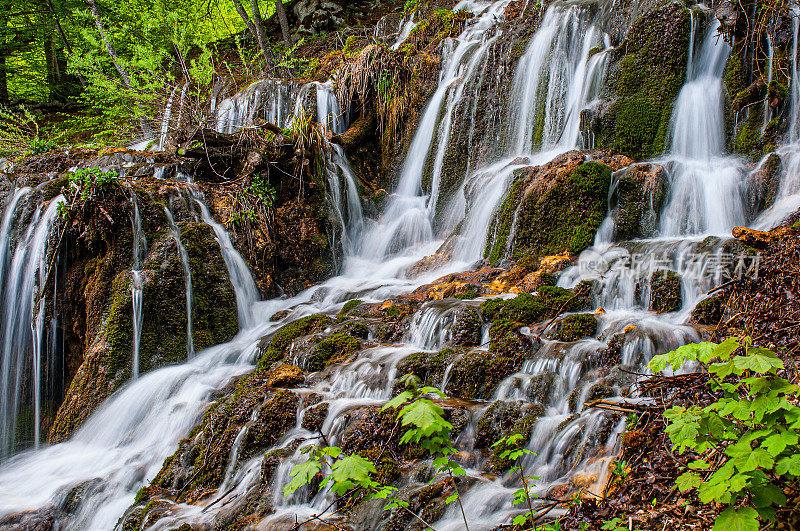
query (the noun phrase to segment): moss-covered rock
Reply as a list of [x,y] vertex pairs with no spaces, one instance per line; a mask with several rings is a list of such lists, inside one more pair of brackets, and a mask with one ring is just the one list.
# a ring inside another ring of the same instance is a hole
[[585,337],[593,336],[597,331],[598,323],[596,317],[591,314],[575,314],[564,318],[554,323],[555,331],[553,338],[557,340],[567,342],[576,341]]
[[549,371],[531,377],[530,381],[526,390],[526,395],[532,402],[540,404],[546,404],[550,396],[553,384],[556,378],[556,373]]
[[608,204],[608,191],[611,180],[611,171],[608,166],[595,162],[585,162],[585,156],[575,151],[561,156],[544,166],[516,172],[514,184],[494,219],[491,234],[495,234],[487,246],[486,255],[494,264],[502,258],[510,247],[512,259],[519,259],[527,255],[536,256],[556,255],[564,252],[578,254],[592,243],[596,232],[606,215]]
[[668,132],[673,103],[685,81],[688,50],[690,39],[690,11],[683,5],[677,2],[661,3],[656,9],[646,10],[633,22],[625,43],[609,69],[607,90],[610,107],[600,118],[601,126],[600,134],[597,139],[598,147],[609,148],[638,160],[645,160],[662,152]]
[[522,403],[498,400],[492,403],[484,412],[478,421],[475,437],[475,445],[479,448],[487,448],[500,438],[501,434],[512,428],[515,423],[522,415]]
[[348,334],[339,332],[335,333],[319,342],[314,348],[305,360],[306,368],[310,371],[318,371],[323,369],[333,363],[344,361],[348,357],[360,348],[360,343],[356,338]]
[[481,342],[483,325],[480,314],[477,309],[471,306],[465,306],[457,309],[450,331],[450,344],[455,347],[462,346],[478,346]]
[[435,353],[420,352],[409,355],[400,362],[397,367],[397,374],[401,376],[408,374],[413,374],[419,377],[424,385],[438,387],[442,386],[442,380],[447,367],[454,360],[457,355],[455,350],[448,348]]
[[773,204],[777,196],[781,175],[782,163],[780,157],[775,153],[771,153],[764,159],[756,169],[748,175],[745,187],[747,214],[749,218],[753,219],[762,211],[766,209]]
[[520,435],[519,439],[514,443],[505,442],[493,447],[490,458],[489,463],[490,468],[496,473],[501,473],[505,472],[514,465],[514,461],[506,457],[501,457],[503,453],[509,450],[513,451],[526,447],[533,431],[534,426],[536,422],[544,413],[544,408],[540,405],[529,406],[523,411],[524,415],[515,422],[511,428],[502,433],[501,437],[508,437],[512,435]]
[[672,312],[680,310],[682,303],[682,292],[680,276],[676,273],[671,271],[655,271],[650,278],[650,289],[649,308],[654,311],[659,312]]
[[341,320],[348,316],[350,312],[359,306],[363,302],[357,299],[354,299],[347,301],[337,315],[337,319]]
[[333,322],[330,318],[322,314],[314,314],[302,318],[285,325],[272,335],[261,340],[260,345],[261,354],[258,363],[258,367],[263,370],[268,368],[274,363],[283,359],[288,352],[292,344],[296,339],[320,330]]
[[703,325],[718,325],[722,317],[724,309],[720,297],[712,296],[699,301],[693,310],[691,315],[693,321]]
[[495,355],[485,351],[476,350],[465,354],[454,362],[451,371],[445,392],[453,396],[468,399],[489,399],[494,394],[494,390],[501,381],[516,371],[522,363],[522,358],[514,358],[502,355]]
[[612,215],[615,225],[613,241],[621,241],[649,237],[655,234],[657,227],[657,222],[667,191],[668,181],[665,170],[662,166],[650,163],[633,165],[619,176],[615,184],[611,198],[612,206]]

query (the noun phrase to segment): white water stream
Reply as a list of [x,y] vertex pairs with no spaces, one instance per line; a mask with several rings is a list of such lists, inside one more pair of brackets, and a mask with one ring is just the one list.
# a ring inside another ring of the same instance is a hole
[[[334,313],[350,298],[379,302],[452,271],[460,270],[481,257],[489,223],[505,194],[515,167],[545,162],[579,144],[579,112],[593,104],[605,71],[606,53],[591,53],[592,48],[605,45],[601,18],[593,18],[585,8],[559,2],[551,5],[519,64],[513,91],[512,141],[504,158],[471,173],[448,206],[454,221],[465,220],[455,257],[441,269],[411,280],[402,274],[409,266],[437,249],[443,236],[434,232],[432,221],[439,197],[436,178],[447,146],[450,116],[495,36],[494,27],[507,2],[461,2],[477,15],[447,50],[439,86],[423,113],[396,190],[380,221],[363,221],[352,175],[343,174],[346,200],[335,199],[350,242],[340,275],[290,298],[258,302],[254,282],[226,234],[199,200],[203,221],[213,228],[235,289],[242,330],[231,342],[204,350],[185,363],[144,374],[118,391],[65,443],[21,453],[0,465],[0,515],[58,503],[70,488],[83,484],[86,492],[69,527],[76,529],[112,529],[140,486],[152,479],[208,406],[211,393],[233,377],[251,371],[259,340],[284,324],[310,313]],[[536,377],[552,377],[553,385],[527,447],[536,453],[522,462],[527,474],[539,476],[538,493],[582,475],[601,485],[617,445],[616,434],[624,427],[604,413],[581,406],[594,385],[601,382],[619,392],[621,384],[600,374],[593,357],[615,334],[626,334],[621,356],[622,366],[640,371],[650,357],[698,338],[693,328],[683,325],[692,305],[715,280],[683,278],[683,308],[677,312],[654,315],[636,298],[635,279],[617,272],[602,277],[593,301],[609,310],[599,314],[597,336],[569,343],[546,339],[518,371],[497,387],[494,400],[525,401]],[[598,240],[594,253],[691,253],[708,233],[728,233],[734,224],[744,222],[740,189],[743,173],[738,161],[724,154],[719,81],[729,49],[713,38],[714,26],[702,27],[701,48],[690,57],[688,79],[674,107],[670,148],[663,158],[671,179],[671,194],[661,214],[661,237],[625,247]],[[322,430],[335,446],[343,428],[343,412],[360,406],[381,404],[387,400],[398,377],[396,365],[410,353],[444,347],[455,306],[475,304],[467,300],[425,305],[413,319],[406,344],[370,348],[310,387],[330,404]],[[520,511],[511,505],[511,494],[517,487],[512,476],[486,477],[480,471],[482,456],[474,450],[474,423],[488,403],[473,408],[470,424],[458,441],[475,483],[463,496],[471,529],[492,529]],[[169,529],[182,522],[213,522],[221,506],[235,507],[259,479],[261,455],[240,463],[237,444],[218,493],[195,505],[180,505],[150,529]],[[304,457],[297,452],[278,466],[272,485],[276,513],[257,525],[263,529],[317,512],[333,499],[326,488],[313,497],[299,493],[287,501],[280,495],[292,466]],[[39,206],[21,241],[32,241],[42,257],[56,202]],[[253,122],[252,95],[232,98],[217,123],[221,131]],[[5,210],[0,245],[0,267],[4,269],[16,204],[29,192],[20,189]],[[332,103],[317,93],[317,112],[332,131],[340,128]],[[435,527],[438,531],[463,528],[457,508],[452,505]],[[16,251],[4,279],[35,283],[35,269],[23,277]],[[297,425],[275,445],[283,448],[310,434],[301,427],[303,401]],[[16,345],[31,344],[29,327],[18,336],[5,331],[2,339]],[[578,267],[564,271],[558,283],[570,287],[582,278]],[[274,115],[277,124],[286,101],[278,101],[275,108],[257,106],[259,112]],[[24,314],[3,323],[30,323],[32,305]],[[269,322],[268,317],[281,309],[291,312],[280,322]],[[432,177],[429,194],[421,189],[426,171]],[[795,58],[792,96],[796,102],[797,67]],[[3,427],[12,409],[3,406]],[[207,505],[225,492],[224,498],[212,507]],[[679,258],[663,267],[677,267]],[[2,311],[11,311],[4,298]]]

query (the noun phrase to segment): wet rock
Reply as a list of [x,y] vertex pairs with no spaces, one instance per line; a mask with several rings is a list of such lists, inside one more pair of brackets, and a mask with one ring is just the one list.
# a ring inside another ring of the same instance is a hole
[[699,301],[691,313],[693,321],[703,325],[717,325],[720,321],[722,317],[724,309],[720,297],[712,296]]
[[554,324],[553,339],[566,342],[576,341],[585,337],[594,336],[597,331],[598,324],[595,316],[591,314],[575,314],[561,319]]
[[556,377],[556,373],[549,371],[533,376],[531,379],[526,392],[527,397],[533,402],[540,404],[546,404],[550,396],[551,390]]
[[343,362],[360,348],[360,344],[356,338],[348,334],[339,332],[341,333],[335,333],[319,342],[305,359],[305,365],[308,370],[313,372],[319,371],[332,364]]
[[497,385],[506,377],[514,373],[521,364],[521,359],[515,359],[507,356],[495,355],[485,351],[475,350],[465,354],[454,362],[445,392],[455,397],[467,399],[487,399],[492,396]]
[[493,447],[489,461],[489,465],[492,471],[496,473],[502,473],[508,470],[515,462],[508,457],[502,457],[502,454],[510,450],[517,450],[526,447],[530,439],[536,421],[545,413],[544,409],[541,405],[537,405],[526,406],[523,410],[524,416],[515,422],[511,428],[502,433],[502,437],[508,437],[514,435],[519,436],[516,442],[505,442]]
[[302,427],[312,432],[316,432],[320,430],[328,414],[329,405],[326,401],[310,407],[305,411],[302,422]]
[[659,312],[672,312],[680,310],[682,302],[681,280],[677,273],[670,271],[657,271],[652,274],[650,281],[650,291],[649,308],[654,311]]
[[344,21],[342,17],[343,9],[341,5],[330,0],[300,0],[294,3],[293,11],[300,25],[297,32],[315,35],[324,32],[333,30],[342,25]]
[[423,352],[414,353],[403,359],[397,366],[397,375],[413,374],[419,377],[424,385],[428,386],[441,387],[443,377],[447,367],[451,364],[458,354],[455,350],[448,348],[435,353]]
[[298,367],[291,365],[285,364],[277,367],[271,371],[267,380],[267,386],[272,387],[293,388],[303,383],[305,379],[305,373]]
[[476,346],[481,343],[482,333],[482,321],[478,310],[471,306],[464,306],[457,310],[451,329],[450,328],[451,338],[450,342],[454,347],[463,346]]
[[780,157],[775,153],[771,153],[762,161],[757,168],[748,175],[745,185],[746,195],[746,203],[748,214],[751,219],[755,217],[758,213],[766,209],[773,204],[777,195],[780,182],[782,163]]
[[612,214],[615,224],[615,230],[612,241],[621,241],[652,236],[657,229],[657,219],[666,196],[668,183],[666,172],[662,166],[650,163],[634,165],[625,170],[617,179],[612,196]]
[[522,402],[511,402],[498,400],[493,403],[486,410],[478,421],[475,442],[476,447],[483,448],[487,448],[500,438],[501,434],[512,428],[515,422],[519,420],[522,415]]
[[493,221],[489,234],[496,234],[487,247],[488,258],[494,264],[504,257],[510,247],[512,260],[526,255],[535,256],[554,255],[565,252],[578,254],[592,243],[595,234],[606,215],[608,204],[608,190],[611,179],[611,171],[609,167],[596,162],[586,162],[586,156],[578,152],[570,152],[543,166],[517,171],[510,191]]
[[285,448],[278,448],[265,453],[263,459],[261,466],[261,482],[268,485],[271,481],[275,471],[283,460],[292,455],[292,451]]
[[626,38],[625,45],[614,54],[607,77],[606,95],[610,103],[600,117],[600,134],[595,138],[599,147],[608,148],[637,160],[645,160],[662,152],[669,128],[672,106],[685,80],[691,29],[690,11],[681,3],[663,3],[652,9],[637,11]]
[[322,329],[333,321],[330,318],[321,314],[314,314],[297,320],[285,325],[272,335],[262,339],[259,344],[259,350],[260,354],[258,363],[259,369],[267,369],[274,363],[283,359],[288,353],[291,348],[294,341],[302,337]]

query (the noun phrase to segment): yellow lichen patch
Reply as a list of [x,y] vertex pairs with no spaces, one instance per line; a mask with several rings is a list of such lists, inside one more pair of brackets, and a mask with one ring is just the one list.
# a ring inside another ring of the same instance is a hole
[[569,253],[564,252],[560,254],[542,257],[540,264],[540,271],[552,274],[552,273],[560,271],[571,265],[572,261]]
[[636,329],[636,326],[634,325],[629,325],[625,327],[623,331],[626,333],[630,332]]

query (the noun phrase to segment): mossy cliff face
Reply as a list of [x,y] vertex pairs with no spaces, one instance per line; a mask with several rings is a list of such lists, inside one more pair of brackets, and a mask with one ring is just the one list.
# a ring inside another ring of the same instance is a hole
[[616,177],[611,196],[612,211],[611,215],[614,220],[614,233],[612,237],[613,241],[621,241],[654,236],[658,227],[658,216],[661,211],[668,188],[668,179],[664,168],[660,165],[649,163],[632,165]]
[[[123,212],[117,226],[111,228],[113,234],[126,236],[108,240],[108,251],[103,255],[85,260],[76,259],[68,269],[67,282],[75,282],[70,293],[61,303],[65,316],[70,308],[78,310],[64,326],[70,326],[67,359],[81,358],[82,362],[71,382],[50,432],[51,442],[64,440],[104,399],[132,377],[133,319],[132,313],[131,236],[130,222],[125,215],[130,210],[129,201],[113,206]],[[146,217],[143,223],[149,246],[141,271],[142,289],[142,324],[139,354],[139,374],[187,359],[187,321],[184,270],[174,238],[168,233],[160,199],[143,194],[139,198],[141,213]],[[238,331],[236,300],[220,250],[211,228],[201,223],[178,221],[181,241],[187,251],[192,278],[192,320],[194,349],[198,350],[230,340]],[[88,241],[78,236],[73,252],[89,254],[79,246]],[[82,230],[85,222],[75,217],[73,230]],[[111,210],[112,205],[106,204],[103,210]]]
[[490,232],[494,237],[487,246],[486,255],[493,264],[505,257],[510,248],[512,258],[552,255],[566,252],[572,254],[578,254],[592,243],[596,232],[606,215],[608,203],[607,198],[611,177],[611,169],[606,165],[596,162],[586,162],[586,156],[578,152],[570,152],[543,166],[518,171],[510,191],[495,218]]
[[609,148],[638,160],[645,160],[662,152],[668,132],[673,103],[685,81],[690,35],[690,11],[678,2],[669,2],[646,11],[634,20],[624,42],[617,52],[607,76],[607,84],[604,95],[608,102],[608,108],[600,114],[600,130],[597,139],[598,147]]

